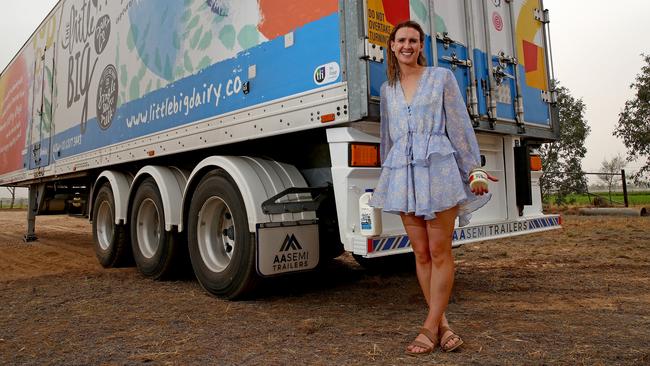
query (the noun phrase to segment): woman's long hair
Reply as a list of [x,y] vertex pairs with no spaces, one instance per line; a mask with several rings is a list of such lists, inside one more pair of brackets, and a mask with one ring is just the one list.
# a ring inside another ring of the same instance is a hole
[[[408,20],[398,24],[392,31],[387,42],[387,76],[389,85],[394,86],[400,77],[400,70],[398,61],[391,48],[391,42],[394,42],[397,31],[402,28],[411,28],[417,30],[420,36],[420,42],[424,45],[425,38],[425,34],[421,26],[416,21]],[[420,52],[417,61],[418,65],[426,66],[427,62],[425,56]]]

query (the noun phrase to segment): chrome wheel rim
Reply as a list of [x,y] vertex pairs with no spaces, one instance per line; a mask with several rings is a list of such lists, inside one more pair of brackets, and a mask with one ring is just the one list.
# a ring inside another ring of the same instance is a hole
[[136,229],[138,245],[140,251],[145,258],[149,259],[153,257],[159,248],[160,243],[159,243],[161,232],[159,211],[155,202],[151,199],[147,198],[139,205],[136,221]]
[[105,251],[109,249],[110,246],[113,239],[114,229],[114,219],[113,214],[110,203],[107,201],[102,201],[98,210],[96,219],[97,237],[98,243],[101,249]]
[[203,205],[198,215],[197,234],[198,247],[203,262],[211,272],[221,272],[227,268],[232,258],[235,248],[235,238],[236,233],[231,211],[226,203],[220,197],[210,197]]

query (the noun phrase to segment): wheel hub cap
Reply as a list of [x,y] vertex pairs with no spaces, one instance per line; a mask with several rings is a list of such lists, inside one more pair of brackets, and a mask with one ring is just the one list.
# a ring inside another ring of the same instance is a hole
[[230,262],[235,249],[235,238],[236,232],[230,209],[224,201],[218,197],[212,197],[204,203],[199,213],[197,232],[197,237],[199,252],[204,263],[212,272],[221,272],[226,269]]

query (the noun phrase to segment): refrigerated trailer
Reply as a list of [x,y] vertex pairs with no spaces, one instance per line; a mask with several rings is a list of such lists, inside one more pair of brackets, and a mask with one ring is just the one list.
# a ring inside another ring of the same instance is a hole
[[0,185],[29,187],[26,241],[35,239],[35,215],[75,211],[91,218],[95,252],[104,268],[135,263],[142,274],[157,279],[169,277],[190,265],[200,283],[210,294],[230,298],[246,295],[264,277],[314,269],[319,263],[348,250],[362,263],[412,250],[398,215],[382,214],[382,234],[371,237],[360,235],[358,197],[375,186],[379,175],[379,90],[386,77],[385,44],[392,27],[407,18],[419,22],[426,31],[425,52],[429,65],[451,69],[459,84],[480,145],[483,168],[500,180],[491,184],[492,200],[473,215],[471,225],[454,229],[454,245],[560,228],[560,216],[543,214],[539,184],[541,170],[535,148],[558,137],[559,130],[548,35],[549,17],[540,0],[179,0],[61,0],[0,75]]

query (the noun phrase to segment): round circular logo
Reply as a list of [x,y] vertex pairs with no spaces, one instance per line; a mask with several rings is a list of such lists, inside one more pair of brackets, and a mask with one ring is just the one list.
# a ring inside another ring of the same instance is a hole
[[98,19],[94,30],[95,36],[94,42],[95,46],[95,50],[97,54],[101,54],[107,46],[109,40],[111,29],[111,21],[109,15],[105,15]]
[[500,14],[499,13],[495,11],[492,16],[493,25],[497,31],[502,31],[503,27],[503,20]]
[[102,130],[108,129],[112,123],[117,108],[118,90],[118,77],[116,68],[112,65],[108,65],[103,71],[99,82],[97,96],[97,119],[99,126]]

